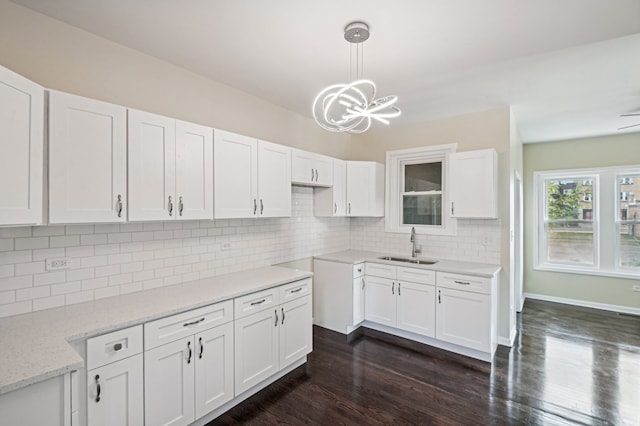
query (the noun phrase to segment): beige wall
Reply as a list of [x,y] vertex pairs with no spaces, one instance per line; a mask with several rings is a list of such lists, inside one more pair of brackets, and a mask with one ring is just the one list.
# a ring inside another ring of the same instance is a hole
[[0,64],[46,87],[202,124],[341,158],[347,155],[350,135],[333,134],[320,129],[312,119],[301,116],[243,92],[192,73],[186,70],[96,36],[4,0],[0,0]]
[[[512,136],[510,128],[512,119],[510,108],[507,107],[427,122],[379,129],[352,136],[349,155],[349,159],[371,160],[385,163],[386,151],[424,146],[456,143],[458,152],[481,149],[494,148],[498,152],[499,172],[499,183],[498,187],[499,199],[499,220],[495,225],[500,227],[500,252],[501,264],[499,304],[500,305],[498,334],[503,340],[509,337],[515,324],[510,313],[512,294],[510,282],[510,249],[509,242],[510,220],[510,198],[511,152]],[[517,146],[517,138],[513,143]]]
[[539,271],[533,270],[533,242],[535,227],[533,220],[533,172],[537,171],[597,167],[605,167],[629,165],[640,165],[640,133],[602,137],[536,144],[525,144],[524,152],[525,239],[525,251],[524,274],[525,292],[551,297],[571,299],[591,303],[640,308],[640,297],[631,291],[631,286],[639,280]]

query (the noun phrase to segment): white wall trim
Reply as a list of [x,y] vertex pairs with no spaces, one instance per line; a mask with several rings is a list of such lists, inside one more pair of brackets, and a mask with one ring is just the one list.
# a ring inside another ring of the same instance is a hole
[[640,316],[640,308],[635,308],[626,306],[606,304],[575,299],[564,298],[532,293],[525,293],[525,298],[566,304],[576,306],[591,308],[610,311],[627,314],[636,315]]
[[511,330],[509,338],[506,338],[502,336],[498,336],[497,339],[497,343],[502,346],[513,347],[515,343],[515,341],[517,334],[517,327],[514,326]]

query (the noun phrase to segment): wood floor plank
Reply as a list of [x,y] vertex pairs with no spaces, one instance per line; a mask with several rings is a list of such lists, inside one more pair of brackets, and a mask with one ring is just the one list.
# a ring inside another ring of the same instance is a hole
[[344,335],[314,327],[314,350],[306,364],[213,421],[207,426],[236,424],[261,425],[543,425],[640,425],[640,317],[612,313],[545,302],[528,300],[518,319],[519,335],[513,348],[499,347],[492,365],[391,336],[372,330],[365,330],[349,343]]

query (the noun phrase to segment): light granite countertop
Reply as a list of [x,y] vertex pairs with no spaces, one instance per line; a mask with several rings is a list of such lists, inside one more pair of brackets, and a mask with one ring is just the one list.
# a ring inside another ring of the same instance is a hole
[[351,264],[361,263],[366,261],[371,262],[430,270],[441,272],[456,273],[467,275],[490,278],[501,270],[501,265],[486,264],[480,263],[433,259],[418,257],[418,259],[424,260],[437,261],[433,264],[418,264],[405,262],[391,261],[379,259],[382,256],[390,256],[403,258],[407,258],[407,255],[400,255],[392,253],[383,253],[355,250],[347,250],[343,251],[314,256],[315,259]]
[[136,293],[1,319],[0,324],[0,395],[80,368],[84,365],[84,361],[68,342],[84,339],[236,297],[313,276],[312,272],[273,266],[224,275]]

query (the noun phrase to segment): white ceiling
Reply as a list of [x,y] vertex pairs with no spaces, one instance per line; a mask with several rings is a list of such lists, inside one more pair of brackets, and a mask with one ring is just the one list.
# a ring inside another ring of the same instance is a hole
[[[437,119],[511,104],[525,143],[618,133],[617,127],[640,123],[640,117],[618,117],[623,113],[640,111],[640,0],[430,0],[268,0],[12,0],[34,10],[229,85],[309,117],[314,96],[325,86],[349,80],[349,45],[343,38],[343,29],[350,21],[361,20],[370,24],[371,37],[364,45],[365,77],[375,80],[380,95],[397,94],[403,114],[391,126]],[[623,131],[640,131],[640,126]]]

